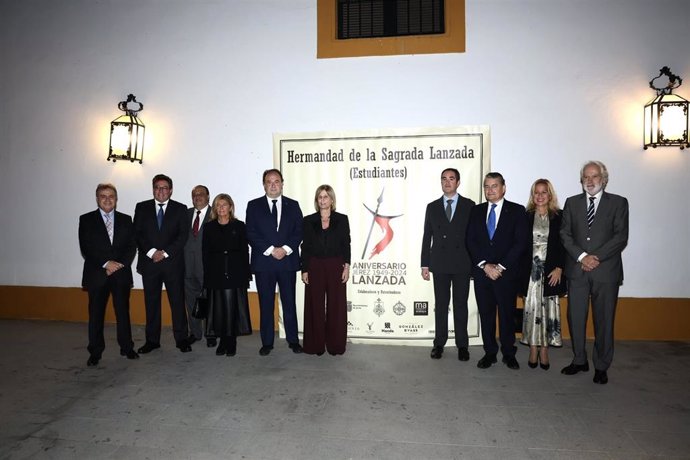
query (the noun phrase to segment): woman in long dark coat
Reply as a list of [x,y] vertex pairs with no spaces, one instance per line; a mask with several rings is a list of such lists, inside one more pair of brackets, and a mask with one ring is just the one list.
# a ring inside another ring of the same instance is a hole
[[530,242],[523,265],[520,290],[525,302],[524,310],[522,343],[530,346],[528,366],[535,369],[538,363],[542,369],[547,370],[550,366],[548,354],[548,346],[562,346],[559,296],[566,293],[567,285],[563,270],[565,259],[565,251],[560,240],[561,213],[553,186],[547,179],[539,179],[531,186],[530,197],[526,206],[530,228]]
[[301,256],[302,268],[302,280],[305,284],[304,331],[304,353],[322,355],[326,349],[332,356],[345,353],[347,330],[347,317],[346,284],[348,280],[351,256],[349,219],[346,215],[335,212],[336,198],[332,187],[324,184],[318,187],[315,194],[314,205],[317,212],[304,218],[303,229],[303,239]]
[[235,356],[237,336],[251,334],[252,330],[250,321],[247,291],[251,277],[249,265],[249,252],[245,224],[234,217],[234,202],[228,194],[220,194],[213,199],[211,214],[211,221],[205,224],[202,245],[202,253],[204,272],[204,286],[206,290],[209,305],[207,319],[206,337],[218,337],[220,341],[215,355]]

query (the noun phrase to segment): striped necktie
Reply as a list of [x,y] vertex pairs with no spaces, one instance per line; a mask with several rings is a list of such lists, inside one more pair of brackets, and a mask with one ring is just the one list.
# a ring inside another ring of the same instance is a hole
[[595,207],[594,203],[596,198],[594,197],[589,197],[589,204],[587,210],[587,218],[588,228],[591,228],[594,218],[595,211]]
[[105,216],[106,220],[105,223],[106,229],[111,243],[112,245],[114,233],[113,230],[113,222],[111,218],[110,214],[106,214]]

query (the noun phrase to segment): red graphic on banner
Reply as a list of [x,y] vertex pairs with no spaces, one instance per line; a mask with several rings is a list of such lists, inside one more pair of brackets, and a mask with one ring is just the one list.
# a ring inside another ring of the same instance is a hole
[[393,230],[390,226],[391,217],[385,217],[380,215],[375,217],[375,222],[377,223],[384,233],[383,239],[377,243],[373,249],[369,258],[370,259],[374,256],[382,252],[386,248],[393,238],[394,234]]
[[394,237],[394,233],[390,225],[390,220],[402,215],[387,216],[379,214],[379,209],[383,199],[385,189],[383,189],[380,195],[377,199],[377,205],[376,210],[372,210],[365,204],[362,205],[373,215],[373,217],[362,255],[362,259],[364,259],[366,255],[366,251],[369,244],[374,224],[375,222],[380,227],[384,234],[383,238],[377,243],[370,254],[369,259],[382,252],[387,247]]

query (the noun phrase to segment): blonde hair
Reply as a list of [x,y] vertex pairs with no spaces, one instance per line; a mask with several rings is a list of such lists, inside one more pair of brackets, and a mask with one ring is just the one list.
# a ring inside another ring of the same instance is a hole
[[230,207],[230,221],[234,220],[234,202],[228,194],[222,193],[216,196],[213,200],[210,217],[211,220],[217,220],[218,216],[216,210],[216,206],[218,202],[222,200],[228,203]]
[[536,180],[531,186],[530,193],[526,207],[527,211],[531,212],[535,211],[536,207],[534,200],[534,193],[537,185],[544,185],[547,189],[549,195],[549,199],[547,205],[548,213],[550,217],[556,214],[560,209],[558,204],[558,200],[553,186],[549,180],[541,178]]
[[316,211],[319,212],[320,210],[318,204],[318,198],[321,192],[325,191],[332,200],[331,208],[331,212],[336,210],[336,198],[335,193],[332,187],[327,184],[323,184],[316,189],[314,201],[314,206]]

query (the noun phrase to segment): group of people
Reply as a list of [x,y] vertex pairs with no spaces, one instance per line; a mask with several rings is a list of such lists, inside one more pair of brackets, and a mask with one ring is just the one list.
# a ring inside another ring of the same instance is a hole
[[[193,188],[191,209],[172,199],[173,180],[162,173],[152,179],[153,199],[137,203],[133,218],[117,211],[117,190],[113,184],[99,184],[95,192],[98,209],[79,217],[79,242],[84,261],[82,284],[88,293],[89,325],[88,366],[97,366],[105,348],[103,329],[107,300],[112,295],[117,325],[117,337],[121,355],[133,360],[160,348],[162,288],[165,284],[171,311],[173,333],[177,348],[183,353],[192,351],[191,345],[205,337],[207,347],[216,347],[216,355],[235,356],[238,336],[252,334],[247,290],[254,275],[259,298],[260,310],[261,357],[270,354],[274,344],[275,285],[279,289],[288,346],[295,353],[323,354],[326,350],[333,355],[344,354],[347,331],[346,283],[349,277],[350,255],[350,230],[347,216],[335,212],[336,196],[331,186],[323,185],[317,189],[314,201],[315,213],[304,217],[297,201],[283,196],[283,177],[278,169],[270,169],[263,173],[264,196],[248,202],[246,224],[235,217],[233,199],[225,193],[217,194],[211,205],[209,189],[202,184]],[[131,335],[129,300],[133,279],[131,267],[137,248],[139,252],[137,270],[142,276],[146,317],[145,343],[135,351]],[[295,298],[296,272],[301,269],[305,285],[304,348],[299,344]],[[207,307],[205,317],[195,317],[192,312],[199,298],[203,298]]]
[[[599,384],[608,384],[608,371],[613,357],[613,327],[619,287],[623,281],[622,254],[628,240],[628,201],[621,196],[605,192],[609,171],[601,161],[589,161],[581,168],[580,177],[583,193],[568,198],[563,209],[559,208],[554,186],[546,179],[537,179],[532,186],[526,208],[505,199],[506,185],[501,173],[491,172],[484,177],[483,190],[486,202],[479,204],[459,195],[460,172],[452,167],[444,170],[441,176],[442,198],[429,203],[426,210],[421,255],[421,276],[425,280],[433,279],[435,302],[435,336],[430,358],[441,359],[448,336],[448,312],[452,292],[455,343],[460,361],[469,361],[467,324],[469,287],[472,278],[479,315],[484,354],[476,365],[484,370],[496,363],[500,348],[503,364],[516,371],[520,367],[516,357],[516,301],[519,294],[524,298],[521,343],[529,346],[528,367],[549,370],[548,347],[562,345],[559,295],[568,294],[568,321],[574,357],[571,363],[561,370],[563,374],[572,375],[589,370],[586,348],[586,327],[590,301],[592,306],[595,340],[592,357],[595,370],[593,381]],[[497,315],[499,341],[496,340]]]
[[[274,318],[276,285],[279,292],[288,347],[295,353],[340,355],[345,352],[347,333],[346,289],[351,259],[349,217],[336,211],[336,195],[331,185],[320,185],[314,194],[315,213],[303,216],[298,202],[283,195],[283,177],[277,168],[263,172],[264,195],[247,203],[246,224],[236,218],[233,199],[222,192],[211,203],[209,189],[201,184],[193,188],[191,209],[172,199],[173,181],[161,173],[152,179],[153,199],[137,203],[133,218],[117,211],[117,189],[111,184],[99,184],[96,190],[97,210],[80,216],[79,241],[84,260],[83,283],[89,298],[89,367],[99,364],[104,348],[103,327],[107,297],[112,296],[117,323],[117,337],[121,355],[133,360],[160,347],[162,285],[166,285],[176,346],[182,352],[191,352],[191,345],[205,337],[207,346],[216,348],[216,355],[235,356],[238,336],[252,334],[247,291],[253,275],[258,294],[260,310],[261,357],[270,354],[274,346],[275,329]],[[585,342],[588,311],[591,300],[595,333],[593,357],[595,383],[606,384],[613,355],[613,323],[619,287],[623,279],[621,254],[628,239],[628,204],[626,198],[605,192],[609,174],[603,162],[589,161],[579,173],[584,193],[568,198],[562,211],[551,182],[539,178],[532,186],[526,208],[505,199],[506,185],[502,174],[492,171],[483,178],[484,203],[479,204],[459,195],[460,173],[456,168],[445,169],[440,176],[443,196],[426,207],[421,256],[421,274],[424,280],[433,280],[435,303],[435,336],[430,358],[441,359],[449,335],[448,312],[452,296],[455,340],[459,361],[469,361],[467,323],[470,280],[474,279],[474,290],[480,318],[484,355],[476,365],[484,370],[496,363],[499,349],[506,367],[517,370],[515,308],[518,295],[525,297],[521,342],[530,347],[528,366],[549,369],[548,347],[562,345],[559,297],[568,293],[568,318],[574,358],[561,372],[568,375],[589,371]],[[135,352],[129,317],[129,296],[133,280],[131,266],[137,247],[139,252],[137,270],[142,276],[146,314],[145,343]],[[296,273],[300,270],[305,289],[303,346],[299,343],[295,295]],[[205,318],[195,318],[191,313],[199,296],[205,297],[208,307]]]

